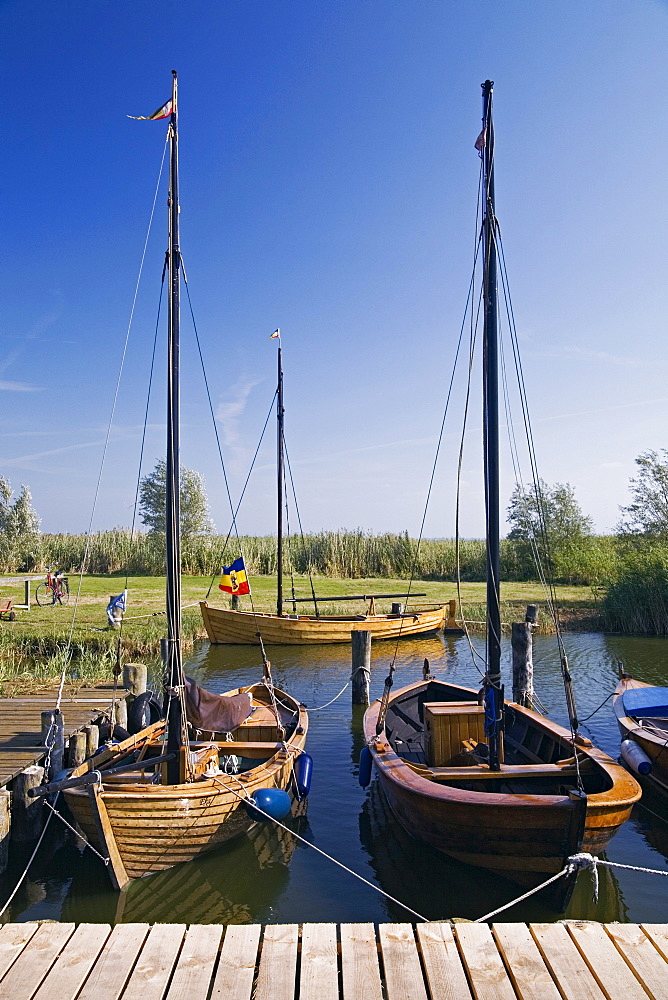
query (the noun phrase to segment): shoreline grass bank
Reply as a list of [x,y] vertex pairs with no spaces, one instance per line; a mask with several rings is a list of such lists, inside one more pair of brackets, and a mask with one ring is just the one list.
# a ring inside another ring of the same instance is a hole
[[[0,621],[0,697],[42,688],[58,682],[68,641],[71,632],[71,661],[68,667],[68,681],[81,686],[112,680],[120,635],[122,662],[141,658],[159,676],[160,642],[165,633],[165,577],[137,577],[128,581],[128,605],[122,630],[108,629],[105,610],[109,597],[125,589],[125,576],[101,574],[78,577],[70,576],[70,605],[41,608],[34,603],[35,586],[44,578],[35,575],[31,580],[32,610],[17,612],[16,621]],[[394,579],[338,579],[326,577],[317,579],[316,592],[321,613],[343,614],[362,613],[366,608],[364,602],[337,602],[331,599],[340,595],[396,593],[406,592],[406,582]],[[205,598],[212,580],[204,576],[184,576],[182,582],[184,653],[191,651],[198,640],[206,638],[198,602]],[[551,632],[539,583],[502,583],[502,621],[507,624],[523,619],[527,603],[539,605],[541,632]],[[557,586],[564,627],[597,621],[598,605],[590,587]],[[242,598],[243,610],[275,611],[276,576],[253,577],[253,606],[249,598]],[[473,623],[484,623],[485,583],[465,582],[461,589],[463,617]],[[444,603],[458,597],[455,584],[421,580],[415,582],[411,591],[427,595],[404,603]],[[18,575],[0,580],[0,595],[22,603],[24,577]],[[294,577],[294,596],[310,596],[308,577]],[[208,600],[226,607],[228,598],[214,584]],[[286,612],[291,613],[292,582],[285,581]],[[375,601],[377,612],[390,611],[391,599]],[[313,610],[309,604],[296,605],[303,614]]]

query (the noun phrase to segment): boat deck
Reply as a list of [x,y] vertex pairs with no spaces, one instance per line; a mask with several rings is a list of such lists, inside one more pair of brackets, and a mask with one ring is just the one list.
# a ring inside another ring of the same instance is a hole
[[467,923],[383,924],[224,925],[144,924],[85,924],[36,922],[6,924],[0,928],[0,1000],[230,1000],[453,1000],[657,1000],[668,997],[668,924],[601,924],[589,921],[548,924],[500,923],[492,925]]
[[[31,765],[40,761],[45,753],[45,748],[41,743],[41,712],[54,709],[57,692],[55,688],[43,693],[22,697],[0,699],[0,787],[4,786],[16,775]],[[113,696],[113,685],[100,685],[95,687],[81,688],[75,693],[66,690],[61,705],[65,727],[65,740],[101,714],[110,710]],[[121,686],[118,690],[120,696],[125,697],[125,691]]]

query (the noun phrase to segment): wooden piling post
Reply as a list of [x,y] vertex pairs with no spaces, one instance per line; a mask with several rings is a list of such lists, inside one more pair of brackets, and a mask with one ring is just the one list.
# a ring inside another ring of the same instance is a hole
[[90,724],[92,725],[85,726],[82,731],[86,734],[86,756],[88,757],[94,754],[97,750],[99,746],[99,739],[100,731],[98,725]]
[[15,842],[23,843],[34,841],[40,835],[45,819],[43,801],[41,797],[32,798],[28,797],[28,790],[42,784],[44,777],[44,768],[37,765],[31,765],[22,772],[14,777],[12,782],[11,839]]
[[148,676],[146,664],[136,663],[126,663],[123,667],[123,686],[134,698],[144,693],[147,689],[147,682]]
[[460,627],[455,617],[456,613],[457,602],[455,598],[448,601],[448,611],[445,624],[445,629],[460,630]]
[[58,710],[41,711],[41,742],[46,747],[49,754],[49,766],[47,779],[51,780],[63,770],[64,746],[64,719],[62,713]]
[[86,759],[86,750],[87,738],[85,732],[81,731],[70,735],[68,742],[68,767],[74,768],[79,766]]
[[370,668],[371,646],[371,631],[351,631],[352,653],[352,704],[369,705]]
[[524,622],[517,622],[512,624],[512,636],[513,700],[524,707],[532,707],[534,695],[533,679],[532,630],[536,623],[537,609],[536,605],[528,605]]
[[9,844],[11,824],[11,796],[9,790],[3,789],[0,792],[0,875],[6,870],[8,863]]
[[404,612],[404,603],[391,603],[391,614],[394,615],[401,616]]
[[232,593],[230,601],[231,610],[239,610],[239,595]]
[[127,730],[128,720],[128,700],[121,692],[113,704],[113,723]]

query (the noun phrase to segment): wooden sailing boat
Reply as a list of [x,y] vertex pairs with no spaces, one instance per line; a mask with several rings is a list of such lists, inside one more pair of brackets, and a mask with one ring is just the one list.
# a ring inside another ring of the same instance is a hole
[[662,792],[668,792],[668,688],[650,685],[623,673],[614,692],[613,705],[622,739],[622,756],[634,771]]
[[[433,633],[446,626],[446,609],[444,604],[417,605],[407,611],[401,605],[395,606],[390,614],[375,614],[375,600],[412,596],[408,594],[388,594],[327,597],[328,602],[355,600],[369,602],[367,613],[358,615],[320,615],[316,598],[292,598],[286,603],[300,603],[312,600],[315,605],[315,615],[286,614],[284,608],[283,585],[284,421],[282,353],[279,335],[278,341],[277,426],[277,607],[276,614],[217,607],[202,600],[200,606],[207,635],[212,643],[258,644],[261,639],[264,644],[301,644],[350,642],[351,632],[362,630],[371,632],[373,639],[390,639]],[[451,612],[448,625],[454,629],[458,627]],[[424,597],[423,593],[412,597]]]
[[[406,830],[444,853],[472,865],[498,873],[524,885],[535,886],[563,869],[567,858],[578,851],[600,852],[628,816],[641,791],[635,779],[579,733],[565,654],[562,659],[571,723],[571,732],[528,709],[504,700],[500,669],[501,635],[499,582],[498,351],[496,221],[494,203],[494,140],[491,80],[483,85],[483,130],[477,144],[483,158],[484,324],[484,449],[487,556],[487,632],[486,671],[481,692],[434,680],[426,670],[424,679],[391,695],[392,673],[387,679],[383,696],[368,709],[364,722],[365,735],[381,786],[394,813]],[[573,876],[560,878],[551,888],[553,906],[563,909],[574,884]]]
[[106,859],[114,887],[121,888],[131,880],[191,859],[248,830],[254,821],[247,807],[251,796],[261,790],[295,790],[295,763],[304,747],[308,722],[305,710],[292,697],[273,688],[267,661],[262,682],[218,696],[202,690],[184,677],[181,644],[181,609],[179,515],[179,300],[181,264],[179,239],[177,77],[173,74],[171,105],[166,105],[161,116],[170,118],[169,269],[166,546],[167,564],[166,602],[168,633],[165,672],[165,717],[122,742],[103,750],[74,770],[69,779],[41,787],[40,794],[59,789],[85,835]]

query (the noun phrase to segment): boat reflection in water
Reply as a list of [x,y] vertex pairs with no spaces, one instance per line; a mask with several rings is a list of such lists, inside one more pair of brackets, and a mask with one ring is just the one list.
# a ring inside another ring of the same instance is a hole
[[[370,865],[382,889],[430,920],[458,917],[474,920],[517,897],[523,891],[515,883],[454,860],[410,836],[393,816],[379,782],[373,780],[359,818],[360,840],[368,853]],[[579,875],[569,906],[565,914],[550,908],[536,896],[504,912],[497,920],[549,922],[559,919],[593,919],[610,922],[627,920],[626,909],[614,872],[608,868],[599,868],[599,904],[594,903],[591,876],[587,871]],[[412,918],[399,906],[386,900],[387,920],[404,922]]]
[[[101,866],[87,863],[85,853],[75,870],[75,874],[62,906],[61,920],[156,923],[251,923],[270,918],[273,903],[285,888],[289,879],[288,865],[298,842],[289,833],[272,824],[258,822],[244,835],[213,853],[179,866],[133,881],[121,893],[110,893]],[[284,824],[303,835],[306,817],[289,817]]]

